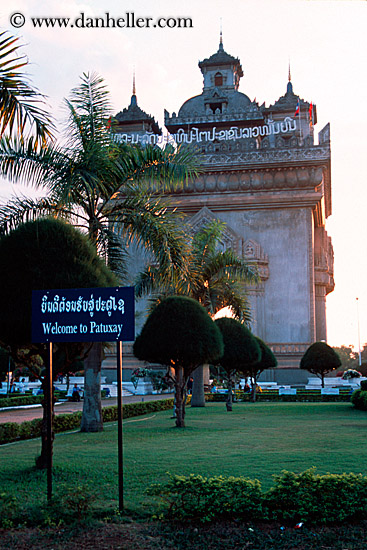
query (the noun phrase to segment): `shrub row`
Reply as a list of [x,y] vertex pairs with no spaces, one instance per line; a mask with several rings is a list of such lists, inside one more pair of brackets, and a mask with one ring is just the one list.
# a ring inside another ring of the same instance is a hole
[[[23,406],[26,405],[41,404],[43,400],[43,395],[32,395],[31,393],[28,395],[20,395],[14,396],[14,394],[8,397],[4,396],[0,401],[0,407],[2,408]],[[55,401],[64,400],[66,399],[67,391],[55,391],[54,394]],[[106,397],[106,391],[101,389],[101,397],[104,398]]]
[[[263,390],[261,393],[257,391],[256,398],[257,401],[286,402],[349,402],[351,397],[349,389],[342,389],[339,391],[339,395],[321,395],[321,390],[307,390],[297,389],[297,395],[279,395],[278,390]],[[206,394],[206,401],[224,402],[228,399],[226,394],[215,394]],[[249,402],[251,401],[251,394],[242,392],[236,391],[236,399],[240,401]]]
[[354,406],[358,409],[366,411],[367,409],[367,391],[361,390],[363,389],[359,389],[355,391],[354,391],[352,395],[351,400]]
[[284,471],[279,475],[274,476],[275,484],[270,490],[262,493],[260,481],[240,477],[219,477],[206,478],[198,475],[182,476],[169,474],[169,480],[164,484],[154,484],[146,492],[151,495],[158,496],[163,506],[159,517],[180,520],[193,520],[205,523],[220,520],[238,520],[245,521],[260,520],[264,521],[273,520],[291,524],[302,522],[310,524],[326,524],[367,518],[367,476],[352,473],[319,475],[312,468],[300,474]]
[[[0,444],[10,443],[14,441],[35,438],[41,435],[42,418],[24,422],[19,424],[11,422],[0,424]],[[165,410],[173,408],[173,398],[163,400],[133,403],[123,405],[123,417],[127,418],[142,415],[153,412]],[[55,433],[78,429],[80,427],[82,414],[80,411],[75,413],[56,415],[54,419],[54,429]],[[102,408],[103,421],[106,422],[116,421],[118,417],[117,406]]]
[[20,406],[37,404],[41,404],[43,400],[43,395],[36,396],[32,395],[22,395],[24,396],[10,397],[1,399],[0,404],[0,408],[11,407],[16,407]]

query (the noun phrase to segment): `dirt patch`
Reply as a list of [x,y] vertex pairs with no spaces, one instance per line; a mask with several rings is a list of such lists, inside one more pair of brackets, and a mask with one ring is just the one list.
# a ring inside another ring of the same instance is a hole
[[367,522],[331,527],[308,528],[303,526],[299,530],[292,527],[285,527],[278,524],[246,524],[230,522],[206,526],[157,523],[150,522],[142,523],[132,521],[128,523],[115,524],[103,524],[86,527],[41,530],[37,529],[0,530],[0,550],[69,550],[74,547],[80,550],[146,550],[150,549],[169,550],[210,550],[214,549],[225,550],[290,550],[365,550],[367,546]]

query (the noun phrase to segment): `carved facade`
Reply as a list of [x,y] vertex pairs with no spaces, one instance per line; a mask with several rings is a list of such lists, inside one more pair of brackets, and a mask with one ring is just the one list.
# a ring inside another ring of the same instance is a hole
[[[204,79],[202,93],[187,100],[176,113],[165,112],[165,126],[171,135],[179,136],[181,142],[195,142],[201,154],[203,173],[174,196],[177,208],[187,214],[194,231],[211,218],[217,218],[227,223],[222,245],[231,248],[258,266],[261,280],[257,287],[249,289],[253,318],[253,331],[272,347],[278,359],[277,379],[281,381],[283,369],[298,368],[300,359],[309,345],[317,340],[327,340],[325,296],[334,289],[333,268],[333,247],[325,229],[325,219],[332,213],[330,167],[330,129],[328,124],[319,134],[318,144],[314,144],[314,126],[317,121],[317,107],[296,96],[289,76],[285,95],[268,107],[251,100],[239,90],[239,83],[243,73],[240,61],[225,52],[221,41],[217,52],[198,64]],[[294,116],[299,108],[300,115]]]
[[[202,137],[196,140],[202,154],[204,173],[196,180],[191,182],[177,197],[177,206],[194,219],[204,211],[225,221],[237,252],[258,265],[261,281],[256,288],[249,289],[253,315],[253,332],[270,344],[278,359],[279,367],[298,367],[301,356],[310,344],[317,340],[327,340],[325,296],[334,289],[332,243],[325,230],[325,220],[331,213],[330,144],[330,129],[328,125],[319,133],[319,143],[314,145],[314,126],[317,121],[317,108],[300,98],[293,91],[290,74],[285,95],[268,107],[252,101],[238,89],[243,72],[240,61],[226,53],[221,42],[217,53],[199,63],[204,80],[202,93],[186,101],[176,114],[165,113],[165,124],[169,132],[176,134],[183,131],[188,135]],[[233,133],[252,136],[238,139],[229,139]],[[294,122],[286,127],[284,122],[290,119]],[[300,115],[294,117],[299,104]],[[213,127],[217,138],[213,140]]]

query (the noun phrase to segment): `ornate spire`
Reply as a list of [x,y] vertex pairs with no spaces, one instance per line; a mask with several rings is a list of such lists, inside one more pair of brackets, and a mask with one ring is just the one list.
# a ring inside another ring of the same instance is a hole
[[222,26],[222,19],[220,19],[220,37],[219,50],[217,51],[223,51],[224,47],[223,49],[223,43]]
[[291,80],[291,74],[290,61],[289,59],[288,70],[288,79],[287,90],[287,94],[293,94],[293,88]]
[[135,80],[135,69],[134,67],[133,74],[133,87],[132,94],[135,95],[136,95]]
[[134,67],[133,74],[133,86],[131,100],[131,106],[136,106],[137,104],[136,90],[135,83],[135,69]]

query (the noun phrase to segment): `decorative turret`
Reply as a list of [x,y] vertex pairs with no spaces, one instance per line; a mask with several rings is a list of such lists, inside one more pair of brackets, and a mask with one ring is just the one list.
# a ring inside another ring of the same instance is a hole
[[242,67],[239,59],[235,58],[224,51],[223,42],[221,32],[219,47],[216,53],[200,62],[198,65],[204,77],[204,91],[215,88],[219,88],[227,90],[238,90],[239,82],[240,79],[243,75]]
[[316,106],[304,100],[294,93],[291,78],[290,64],[289,66],[288,71],[288,80],[286,93],[282,96],[273,104],[268,107],[261,106],[261,110],[262,112],[268,120],[279,121],[287,117],[297,120],[298,130],[298,135],[301,139],[309,141],[310,146],[313,142],[313,127],[317,122],[317,113]]
[[153,117],[149,115],[138,106],[136,93],[135,78],[135,72],[133,78],[133,87],[130,105],[118,113],[114,118],[114,131],[117,133],[124,133],[145,134],[147,131],[157,135],[161,135],[162,131],[158,124]]
[[225,51],[221,32],[219,47],[216,53],[205,59],[198,64],[204,78],[202,93],[187,100],[181,107],[177,115],[173,112],[171,118],[169,113],[165,110],[165,125],[172,134],[182,128],[186,129],[193,126],[202,129],[210,128],[214,125],[218,127],[243,126],[249,126],[261,123],[264,119],[256,102],[252,102],[248,96],[238,91],[239,81],[243,74],[242,66],[239,59],[232,56]]

